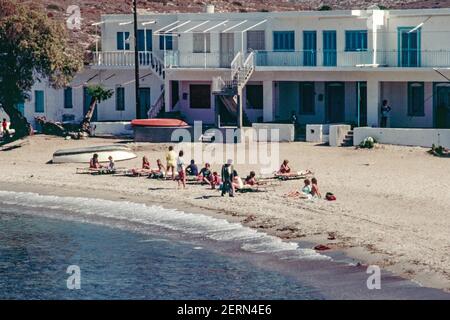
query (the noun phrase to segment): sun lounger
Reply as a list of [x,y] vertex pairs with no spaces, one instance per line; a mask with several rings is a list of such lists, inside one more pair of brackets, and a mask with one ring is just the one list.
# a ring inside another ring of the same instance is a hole
[[313,176],[314,174],[313,172],[309,171],[304,171],[306,172],[301,172],[285,174],[274,173],[274,174],[273,178],[276,179],[283,181],[294,180],[301,180],[309,178]]
[[111,175],[116,174],[124,170],[128,170],[125,168],[117,168],[113,170],[109,170],[108,168],[100,168],[96,169],[90,168],[77,168],[76,170],[76,174],[82,174],[101,175]]

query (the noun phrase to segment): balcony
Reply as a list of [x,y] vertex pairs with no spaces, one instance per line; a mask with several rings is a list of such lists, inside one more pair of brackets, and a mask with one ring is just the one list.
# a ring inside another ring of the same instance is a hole
[[[135,58],[134,51],[107,51],[102,52],[97,52],[93,54],[93,62],[92,66],[102,68],[134,68],[135,62]],[[162,59],[152,52],[143,52],[138,52],[139,63],[141,67],[151,67],[153,68],[163,64]]]
[[[255,51],[255,68],[274,67],[299,68],[304,67],[322,67],[339,68],[362,67],[419,68],[450,67],[450,50],[429,50],[377,51],[375,63],[373,51],[352,52],[328,50],[329,51],[298,51],[288,52],[266,51]],[[167,51],[165,59],[152,52],[139,52],[139,63],[142,68],[150,68],[157,71],[165,68],[191,68],[196,69],[225,68],[229,69],[236,55],[234,52],[226,53],[217,52],[197,53],[178,51]],[[128,51],[94,52],[93,68],[116,68],[121,69],[134,68],[134,51]]]
[[256,51],[255,67],[348,67],[392,67],[396,68],[401,67],[417,68],[424,67],[450,67],[450,50],[428,51],[407,50],[399,51],[376,51],[376,59],[374,62],[374,51],[367,51],[353,52],[329,50],[325,51],[314,51],[309,51],[278,52],[274,51]]

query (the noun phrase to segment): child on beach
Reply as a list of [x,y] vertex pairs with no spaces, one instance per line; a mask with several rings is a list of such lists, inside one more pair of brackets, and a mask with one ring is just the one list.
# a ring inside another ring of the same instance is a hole
[[98,169],[102,168],[101,164],[99,162],[98,158],[98,154],[94,154],[93,156],[94,157],[90,159],[90,164],[89,168],[92,169]]
[[107,168],[107,169],[109,172],[113,172],[117,169],[115,169],[115,164],[112,156],[109,156],[108,158],[109,162]]
[[169,149],[169,151],[166,156],[167,168],[167,172],[170,170],[172,173],[172,180],[175,180],[175,174],[176,158],[176,154],[172,146],[170,146]]
[[220,186],[222,182],[220,177],[217,172],[213,172],[212,176],[211,177],[211,185],[212,189],[215,189],[216,186]]
[[177,159],[177,163],[178,181],[178,186],[180,186],[180,182],[182,184],[183,188],[186,188],[186,179],[185,168],[185,164],[183,156],[184,156],[184,152],[182,151],[180,151]]

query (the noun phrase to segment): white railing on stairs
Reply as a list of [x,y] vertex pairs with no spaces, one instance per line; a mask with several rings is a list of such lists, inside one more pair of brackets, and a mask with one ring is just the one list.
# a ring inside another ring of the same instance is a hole
[[147,114],[149,119],[154,118],[156,118],[164,106],[165,91],[163,90],[154,105],[149,109],[148,114]]

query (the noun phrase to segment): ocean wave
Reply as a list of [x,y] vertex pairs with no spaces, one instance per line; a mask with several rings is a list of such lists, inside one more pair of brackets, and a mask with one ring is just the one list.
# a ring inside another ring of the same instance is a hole
[[157,205],[151,206],[134,202],[105,200],[76,197],[63,197],[23,192],[0,191],[0,203],[28,208],[38,208],[69,211],[85,217],[96,217],[125,220],[134,223],[165,228],[174,231],[190,235],[201,236],[213,241],[230,241],[239,243],[242,250],[254,253],[269,253],[278,255],[284,259],[330,260],[330,257],[320,254],[311,249],[300,248],[297,243],[284,241],[279,238],[236,223],[202,214],[195,214],[173,209],[168,209]]

